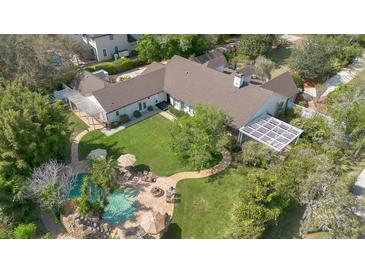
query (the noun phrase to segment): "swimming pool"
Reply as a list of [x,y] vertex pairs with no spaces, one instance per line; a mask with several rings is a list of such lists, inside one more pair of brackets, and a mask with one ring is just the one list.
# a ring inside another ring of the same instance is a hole
[[[135,201],[138,193],[136,189],[130,188],[120,188],[113,192],[114,193],[109,194],[107,198],[109,202],[102,217],[102,219],[111,224],[119,224],[123,222],[132,218],[136,212],[136,208]],[[81,195],[80,191],[82,183],[84,177],[91,174],[85,173],[79,173],[75,178],[68,196],[69,199],[78,197]],[[94,184],[93,187],[97,187]]]

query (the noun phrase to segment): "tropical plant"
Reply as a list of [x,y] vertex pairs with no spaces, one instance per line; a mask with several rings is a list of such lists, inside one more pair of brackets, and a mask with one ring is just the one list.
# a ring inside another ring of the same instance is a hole
[[14,237],[17,239],[35,239],[37,235],[37,227],[35,224],[31,223],[27,224],[22,224],[16,227],[14,231]]
[[120,171],[119,172],[118,162],[114,159],[111,157],[103,158],[105,157],[93,157],[95,158],[91,158],[89,162],[92,175],[93,178],[96,183],[107,193],[111,192],[114,189],[116,182],[117,177]]

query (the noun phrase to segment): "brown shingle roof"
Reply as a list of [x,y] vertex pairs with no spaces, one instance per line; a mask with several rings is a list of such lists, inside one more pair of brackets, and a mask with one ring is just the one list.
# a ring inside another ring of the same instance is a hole
[[224,55],[221,51],[215,49],[199,56],[193,58],[194,61],[201,64],[205,64],[207,67],[212,68],[216,68],[222,66],[227,66],[227,61]]
[[214,105],[224,110],[232,119],[232,126],[236,127],[240,127],[249,121],[260,109],[275,92],[287,97],[291,97],[297,90],[295,85],[289,74],[274,79],[262,86],[253,84],[249,84],[240,88],[233,87],[233,83],[234,75],[219,72],[212,69],[207,69],[206,66],[184,58],[179,56],[175,56],[165,65],[155,63],[142,74],[132,79],[112,85],[106,87],[93,93],[106,112],[111,112],[159,92],[164,91],[176,99],[191,105],[195,105],[200,103]]
[[289,72],[286,72],[269,81],[262,85],[263,88],[270,90],[281,95],[289,98],[294,97],[295,97],[298,92],[298,89]]
[[110,85],[100,90],[93,92],[94,95],[106,112],[111,112],[115,110],[119,109],[124,106],[128,105],[155,94],[163,90],[164,80],[165,68],[161,68],[161,69],[153,71],[149,73],[112,85]]
[[234,75],[228,75],[214,70],[208,69],[199,64],[188,60],[179,56],[174,56],[166,66],[164,90],[173,97],[186,103],[191,105],[200,104],[211,104],[219,107],[225,111],[232,119],[232,125],[236,127],[240,127],[252,117],[263,105],[272,94],[269,90],[263,89],[259,86],[250,84],[241,88],[237,88],[233,86],[233,79]]
[[108,84],[107,82],[101,79],[97,76],[87,71],[81,71],[76,77],[72,85],[74,89],[78,91],[83,95],[88,95],[95,91],[105,88]]

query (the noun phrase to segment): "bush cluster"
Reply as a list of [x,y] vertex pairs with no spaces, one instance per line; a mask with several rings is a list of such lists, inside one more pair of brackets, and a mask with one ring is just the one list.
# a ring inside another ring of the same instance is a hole
[[87,71],[92,72],[102,69],[106,71],[111,75],[121,73],[136,67],[140,65],[141,64],[139,60],[137,59],[121,58],[114,61],[105,62],[97,64],[87,67],[86,68]]

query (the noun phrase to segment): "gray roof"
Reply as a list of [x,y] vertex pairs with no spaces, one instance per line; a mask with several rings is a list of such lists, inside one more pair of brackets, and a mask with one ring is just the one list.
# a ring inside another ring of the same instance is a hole
[[79,92],[83,95],[88,95],[95,91],[105,88],[109,83],[99,78],[98,76],[91,73],[87,71],[83,71],[79,73],[78,73],[75,79],[72,84],[73,88]]
[[[198,63],[176,55],[165,65],[158,63],[153,63],[139,76],[113,85],[109,85],[104,88],[93,93],[106,112],[112,112],[122,107],[133,103],[162,91],[168,93],[177,100],[181,100],[187,104],[194,105],[201,103],[214,105],[225,111],[232,119],[232,126],[237,128],[249,122],[252,118],[275,92],[287,97],[291,97],[298,90],[293,88],[294,83],[290,76],[277,77],[285,83],[277,84],[276,78],[268,82],[262,86],[253,84],[249,84],[239,88],[233,87],[233,81],[234,75],[219,72]],[[281,87],[285,91],[280,91]]]
[[286,72],[269,81],[262,85],[263,88],[270,90],[281,95],[285,97],[291,98],[296,96],[298,92],[298,89],[289,72]]
[[201,64],[205,64],[207,67],[212,68],[216,68],[222,66],[227,66],[227,61],[224,55],[221,51],[215,49],[208,52],[199,56],[193,58],[194,61]]

